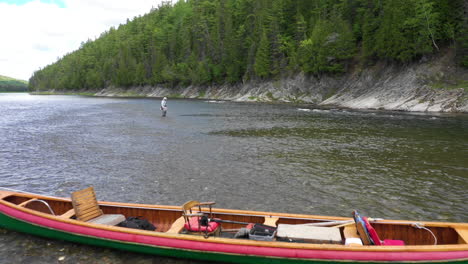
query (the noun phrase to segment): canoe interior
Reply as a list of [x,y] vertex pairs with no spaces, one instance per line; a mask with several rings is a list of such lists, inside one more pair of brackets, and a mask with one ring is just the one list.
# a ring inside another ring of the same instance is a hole
[[[124,206],[100,203],[100,206],[105,214],[122,214],[127,217],[134,216],[141,217],[149,221],[157,227],[156,232],[165,232],[169,230],[173,224],[177,220],[182,216],[182,210],[174,208],[173,209],[153,207],[149,208],[142,206],[132,205]],[[394,239],[403,240],[406,245],[433,245],[434,239],[428,231],[421,229],[414,228],[410,224],[402,223],[397,224],[379,223],[372,223],[381,239]],[[466,242],[454,228],[447,226],[430,226],[429,228],[437,238],[439,245],[466,244]],[[224,220],[252,223],[264,223],[265,219],[264,215],[245,214],[245,213],[214,212],[214,217]],[[55,215],[61,215],[73,208],[72,204],[69,200],[56,198],[48,198],[40,197],[40,199],[45,201],[50,207]],[[290,216],[286,217],[279,217],[277,224],[303,224],[320,222],[320,220],[303,218]],[[34,197],[26,194],[15,194],[2,197],[4,201],[17,205],[23,204]],[[48,214],[52,214],[49,208],[43,203],[34,202],[26,204],[26,208]],[[236,229],[244,227],[246,225],[231,223],[222,223],[223,230]],[[341,232],[344,242],[343,228],[341,228]]]

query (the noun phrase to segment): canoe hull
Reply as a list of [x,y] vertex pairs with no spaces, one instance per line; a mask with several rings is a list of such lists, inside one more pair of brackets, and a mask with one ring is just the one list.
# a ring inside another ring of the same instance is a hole
[[[171,248],[152,246],[148,245],[103,238],[94,236],[88,236],[34,224],[20,220],[2,213],[0,213],[0,226],[6,229],[12,230],[24,233],[48,238],[55,239],[101,247],[106,247],[126,251],[155,255],[171,257],[202,260],[213,261],[221,261],[237,263],[267,263],[255,258],[250,258],[246,261],[239,262],[237,258],[243,256],[231,256],[220,254],[198,251],[200,252],[194,251]],[[291,262],[295,264],[299,262]]]
[[[106,247],[125,251],[170,257],[211,261],[233,263],[247,263],[291,264],[297,264],[301,263],[314,264],[337,263],[358,263],[375,264],[390,263],[388,262],[373,262],[326,260],[289,259],[279,258],[273,258],[232,254],[211,253],[211,252],[187,250],[152,246],[108,239],[104,239],[97,237],[85,236],[32,224],[8,216],[0,212],[0,226],[7,229],[38,236],[101,247]],[[468,261],[462,260],[458,261],[452,261],[402,262],[390,262],[393,264],[404,264],[413,263],[430,264],[438,263],[457,264],[466,264]]]
[[80,243],[148,254],[211,261],[220,261],[234,263],[345,263],[399,263],[403,264],[412,263],[467,263],[468,251],[407,252],[393,252],[351,251],[291,249],[276,247],[260,247],[249,245],[218,243],[208,240],[192,240],[178,236],[161,236],[138,234],[102,229],[87,225],[79,225],[49,217],[45,217],[2,204],[0,204],[0,226],[17,231],[50,238]]

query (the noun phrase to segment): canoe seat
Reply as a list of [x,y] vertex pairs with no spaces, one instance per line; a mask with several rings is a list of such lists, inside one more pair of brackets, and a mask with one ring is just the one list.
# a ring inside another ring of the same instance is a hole
[[96,197],[93,187],[88,187],[88,188],[74,192],[72,193],[71,198],[77,221],[78,220],[83,221],[91,223],[109,225],[116,225],[121,222],[125,220],[125,216],[120,214],[104,214],[100,208],[98,203]]
[[[185,221],[184,228],[190,233],[204,233],[206,237],[211,234],[219,234],[221,225],[217,222],[208,221],[207,223],[203,223],[202,219],[205,215],[200,208],[205,205],[209,206],[209,219],[213,219],[212,216],[212,206],[216,202],[206,202],[190,201],[185,203],[182,207],[184,220]],[[193,209],[198,207],[198,211],[194,213]]]
[[120,214],[104,214],[102,215],[87,221],[89,223],[99,224],[110,225],[116,225],[120,223],[121,222],[126,220],[125,216],[124,216]]
[[380,239],[376,231],[369,222],[368,217],[362,217],[355,211],[352,213],[356,223],[356,227],[364,245],[375,245],[398,246],[404,246],[405,244],[403,240],[389,240],[391,239],[380,240]]

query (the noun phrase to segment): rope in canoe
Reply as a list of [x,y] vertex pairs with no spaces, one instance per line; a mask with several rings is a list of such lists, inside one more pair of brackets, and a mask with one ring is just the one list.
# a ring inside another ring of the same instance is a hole
[[379,222],[379,220],[386,220],[382,218],[374,218],[369,222],[373,223],[386,224],[399,224],[408,225],[408,224],[415,228],[422,229],[427,231],[431,234],[434,239],[434,245],[437,245],[438,240],[437,239],[437,238],[431,230],[424,226],[424,224],[418,222],[414,222],[392,221]]
[[411,225],[416,228],[425,230],[427,231],[433,236],[434,240],[434,245],[437,245],[437,239],[433,232],[429,229],[425,227],[420,223],[415,223]]

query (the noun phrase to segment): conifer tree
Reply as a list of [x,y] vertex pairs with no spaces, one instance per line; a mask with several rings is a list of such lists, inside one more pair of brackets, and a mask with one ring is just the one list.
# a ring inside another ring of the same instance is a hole
[[263,32],[262,36],[260,40],[259,47],[256,53],[254,67],[256,75],[263,78],[269,76],[270,72],[270,53],[269,40],[268,40],[266,32]]

